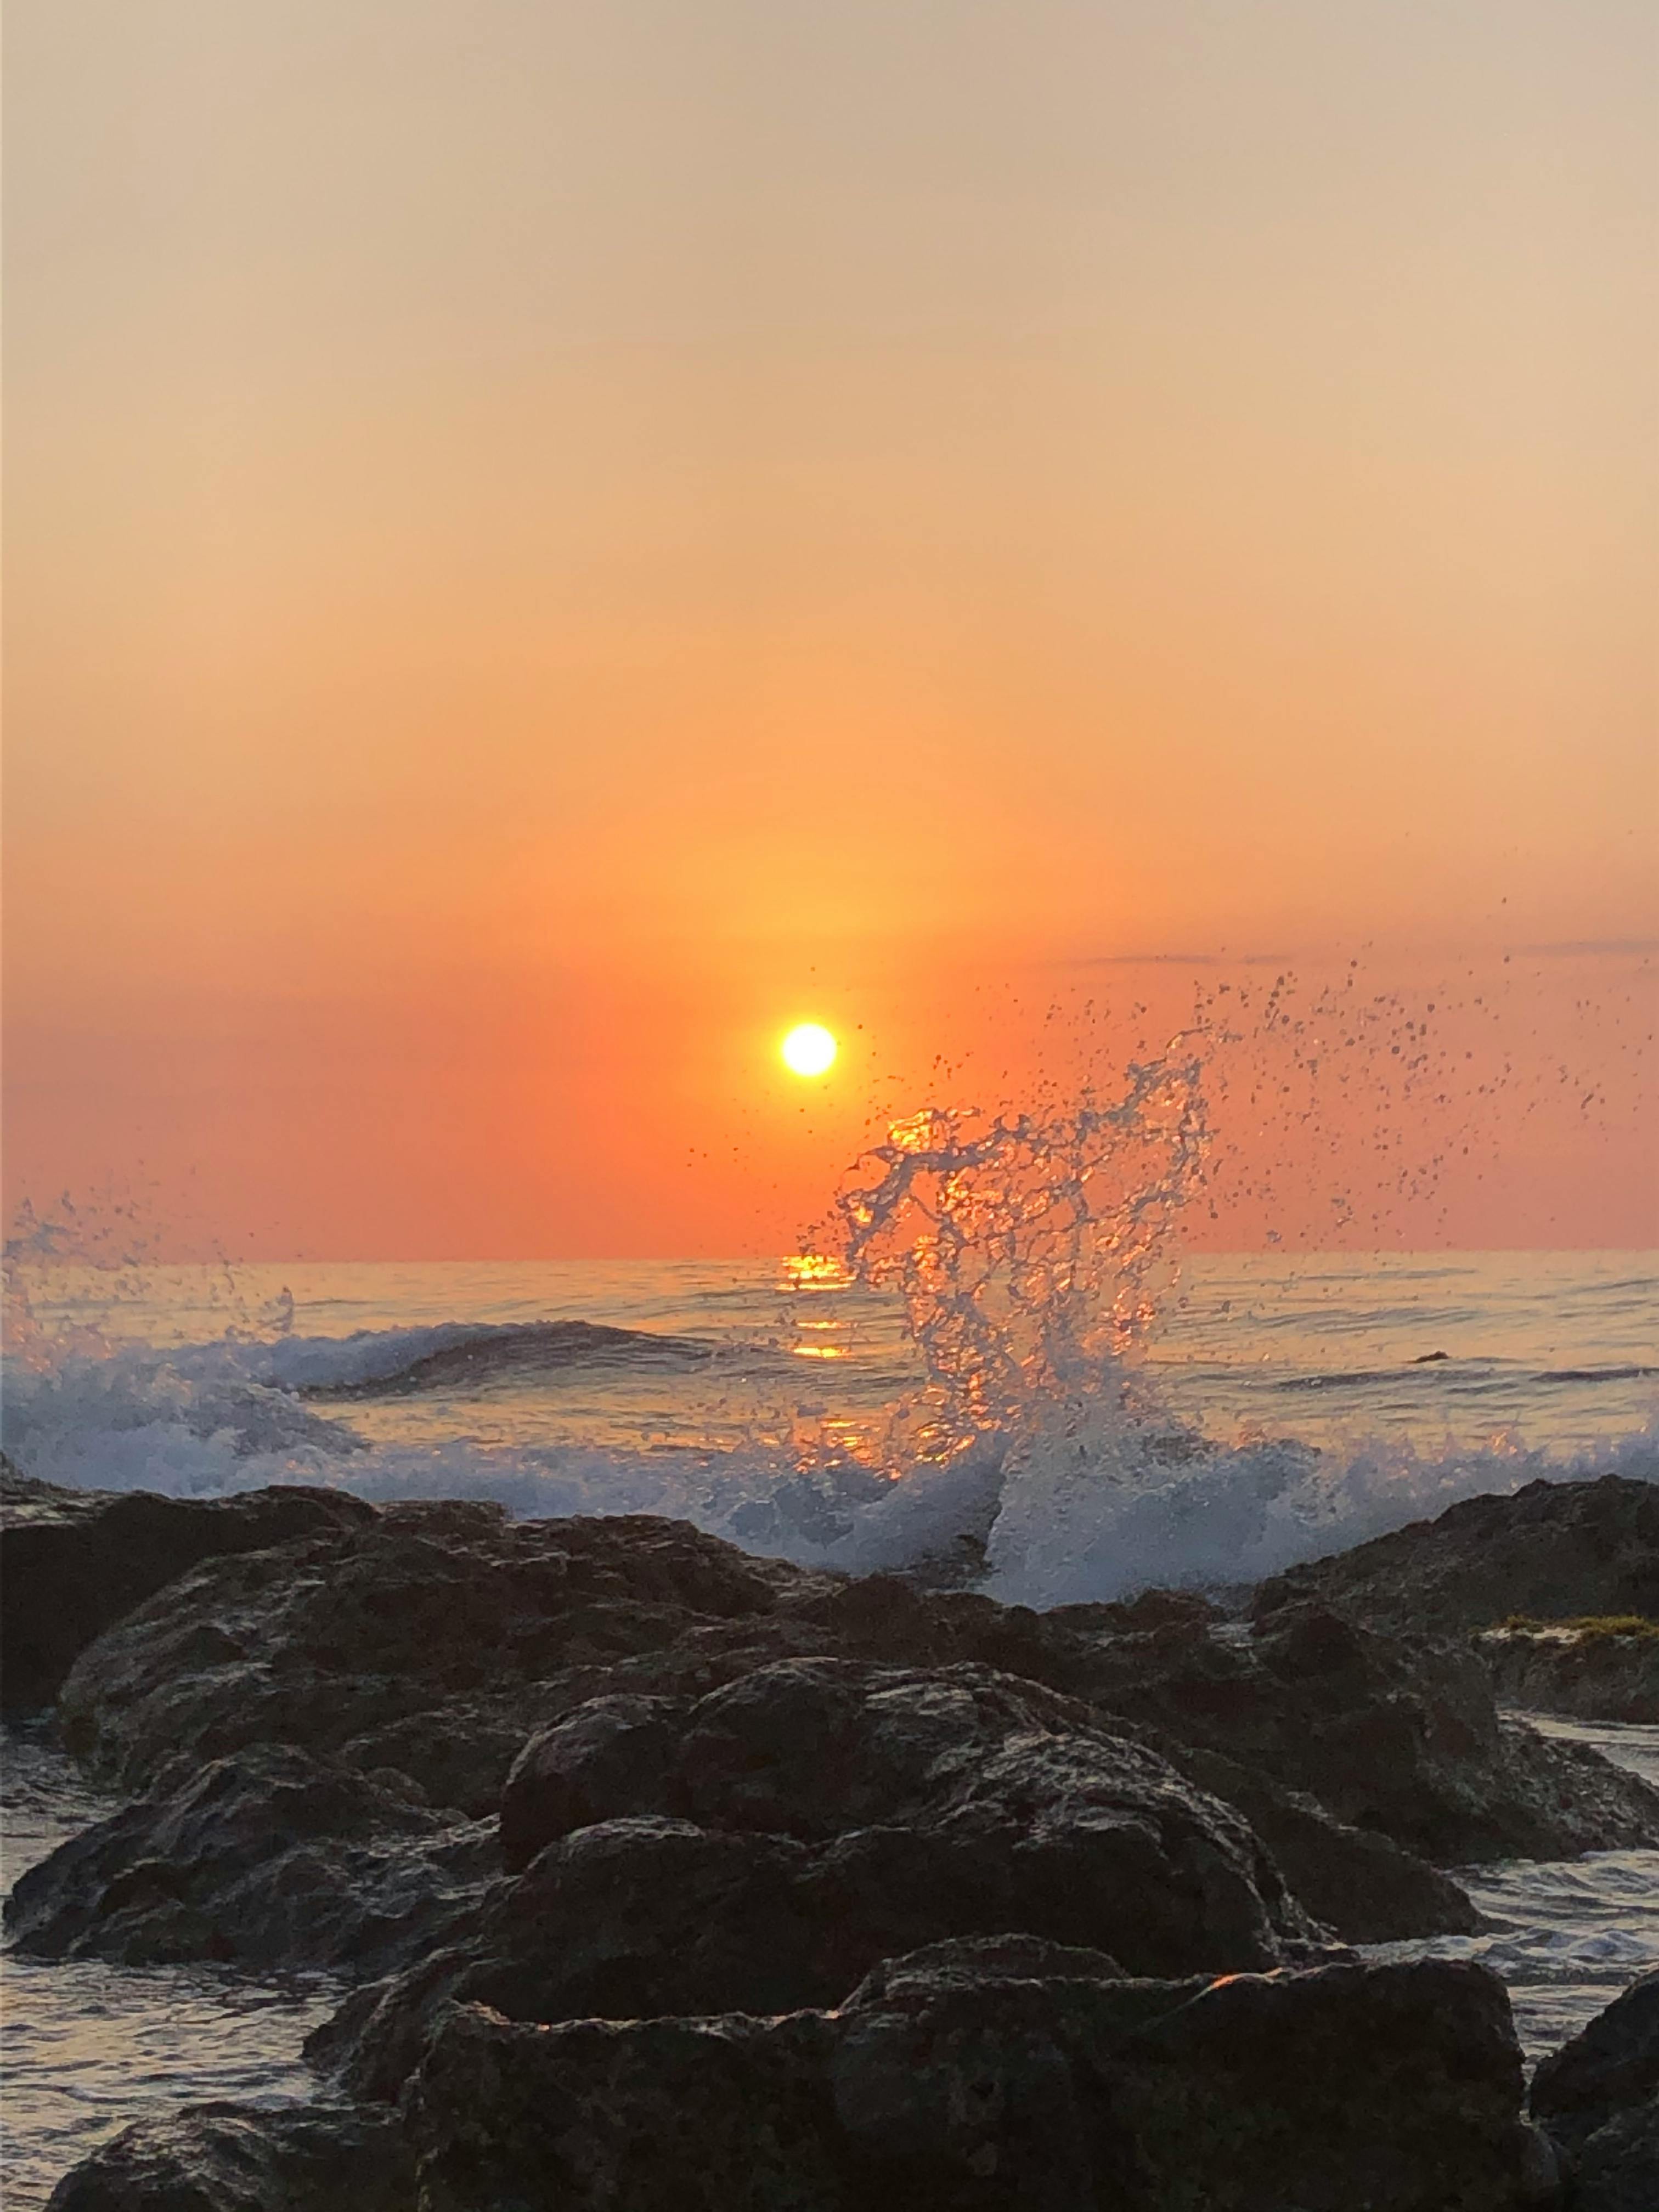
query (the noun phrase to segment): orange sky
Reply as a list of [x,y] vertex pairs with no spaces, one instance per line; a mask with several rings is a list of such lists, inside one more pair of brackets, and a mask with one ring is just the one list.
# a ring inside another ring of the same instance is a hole
[[[1434,1205],[1358,1206],[1349,1237],[1496,1243],[1659,1242],[1648,1105],[1656,868],[1655,17],[1634,0],[1484,0],[1407,11],[1380,0],[797,5],[313,0],[261,10],[198,0],[17,0],[8,15],[7,1192],[142,1182],[187,1232],[272,1257],[769,1251],[816,1206],[876,1109],[953,1082],[1018,1092],[1042,1057],[1045,1009],[1106,1057],[1221,969],[1127,969],[1125,954],[1281,954],[1312,994],[1361,949],[1372,987],[1437,999],[1459,1051],[1510,1059],[1501,1096],[1468,1078],[1489,1159],[1440,1169]],[[1225,1147],[1256,1146],[1214,1237],[1314,1236],[1389,1108],[1324,1098],[1294,1140],[1238,1109],[1236,1047]],[[846,1030],[839,1075],[807,1093],[775,1067],[776,1032],[809,1013]]]

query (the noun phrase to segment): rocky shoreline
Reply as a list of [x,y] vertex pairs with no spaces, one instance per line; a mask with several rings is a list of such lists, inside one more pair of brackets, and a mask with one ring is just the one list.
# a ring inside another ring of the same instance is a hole
[[5,1707],[11,1718],[52,1710],[64,1744],[125,1802],[21,1877],[7,1907],[10,1940],[34,1958],[328,1969],[353,1986],[310,2046],[319,2098],[297,2113],[207,2106],[127,2129],[59,2184],[57,2212],[672,2208],[1190,2208],[1190,2212],[1508,2212],[1559,2204],[1608,2212],[1659,2203],[1659,1978],[1648,1977],[1537,2075],[1528,2113],[1506,1992],[1480,1965],[1363,1962],[1349,1945],[1470,1931],[1480,1921],[1452,1867],[1659,1844],[1659,1792],[1583,1747],[1546,1739],[1498,1711],[1488,1630],[1505,1618],[1644,1613],[1659,1592],[1659,1492],[1616,1477],[1484,1499],[1264,1585],[1243,1618],[1182,1592],[1037,1613],[885,1575],[856,1580],[750,1556],[685,1524],[641,1516],[514,1523],[483,1504],[368,1505],[336,1492],[284,1488],[212,1503],[58,1491],[4,1474]]

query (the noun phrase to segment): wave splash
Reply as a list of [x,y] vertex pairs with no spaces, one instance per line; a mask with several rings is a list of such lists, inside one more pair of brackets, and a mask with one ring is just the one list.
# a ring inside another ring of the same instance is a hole
[[[1235,1586],[1378,1534],[1473,1494],[1609,1473],[1659,1480],[1659,1431],[1653,1424],[1566,1459],[1506,1439],[1474,1449],[1365,1439],[1327,1449],[1279,1437],[1218,1444],[1162,1401],[1138,1352],[1171,1275],[1170,1229],[1204,1183],[1208,1136],[1197,1041],[1185,1037],[1160,1059],[1130,1066],[1121,1091],[1001,1113],[936,1108],[898,1123],[850,1170],[798,1270],[899,1300],[924,1378],[873,1419],[853,1422],[783,1401],[725,1448],[549,1442],[550,1399],[493,1445],[452,1434],[477,1402],[540,1379],[716,1375],[727,1354],[699,1337],[555,1321],[382,1328],[334,1338],[295,1335],[292,1300],[249,1313],[229,1291],[222,1334],[165,1350],[82,1323],[53,1332],[27,1309],[28,1267],[42,1258],[40,1223],[7,1252],[11,1302],[3,1441],[26,1472],[69,1485],[210,1496],[276,1482],[336,1483],[374,1501],[424,1497],[493,1498],[517,1516],[648,1511],[685,1518],[752,1550],[845,1570],[919,1572],[1036,1606],[1121,1597],[1146,1586]],[[369,1401],[443,1401],[441,1441],[376,1442],[355,1424]],[[784,1392],[790,1358],[754,1362],[763,1389]],[[108,1272],[110,1292],[143,1298],[142,1267]]]
[[1121,1097],[1104,1104],[1091,1095],[1058,1111],[990,1115],[976,1109],[931,1109],[900,1122],[851,1170],[835,1200],[828,1242],[848,1274],[878,1291],[897,1291],[927,1368],[926,1386],[896,1413],[886,1443],[897,1464],[941,1462],[993,1436],[1019,1441],[1058,1431],[1076,1436],[1122,1388],[1122,1361],[1154,1314],[1146,1279],[1176,1214],[1198,1185],[1207,1140],[1199,1058],[1172,1054],[1152,1062],[1131,1064]]

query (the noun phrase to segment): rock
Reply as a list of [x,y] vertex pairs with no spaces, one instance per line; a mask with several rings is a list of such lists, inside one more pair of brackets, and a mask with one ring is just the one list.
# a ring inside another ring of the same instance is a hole
[[1587,1850],[1659,1844],[1659,1792],[1583,1747],[1549,1742],[1517,1723],[1500,1722],[1483,1667],[1466,1646],[1383,1635],[1314,1601],[1298,1601],[1262,1612],[1245,1636],[1224,1628],[1169,1628],[1148,1635],[1099,1638],[1091,1650],[1085,1693],[1097,1705],[1135,1720],[1164,1741],[1218,1754],[1287,1790],[1310,1796],[1340,1823],[1384,1837],[1424,1862],[1450,1866],[1511,1856],[1564,1857]]
[[1576,2151],[1607,2121],[1659,2095],[1659,1970],[1639,1978],[1573,2039],[1540,2064],[1531,2086],[1530,2111],[1555,2139]]
[[395,2095],[432,2022],[452,2000],[481,2001],[509,2018],[542,2021],[737,2011],[772,2014],[829,2004],[884,1958],[929,1942],[1013,1927],[1054,1942],[1119,1956],[1133,1969],[1180,1972],[1206,1965],[1265,1966],[1294,1947],[1281,1941],[1251,1879],[1251,1840],[1233,1815],[1205,1820],[1172,1796],[1156,1816],[1144,1790],[1137,1805],[1120,1782],[1116,1804],[1088,1802],[1091,1777],[1076,1775],[1078,1802],[1022,1817],[1012,1799],[995,1802],[995,1784],[1030,1780],[1030,1768],[988,1777],[987,1796],[961,1820],[925,1826],[866,1826],[827,1841],[702,1828],[675,1819],[632,1817],[583,1827],[545,1848],[520,1880],[490,1893],[465,1944],[363,1996],[312,2043],[311,2054],[364,2096]]
[[1499,1701],[1511,1706],[1592,1720],[1643,1724],[1659,1723],[1659,1622],[1511,1624],[1485,1632],[1476,1639],[1476,1649],[1487,1668]]
[[101,2146],[60,2181],[49,2200],[48,2212],[406,2212],[414,2197],[413,2157],[396,2122],[385,2112],[333,2105],[271,2111],[219,2103],[195,2106],[175,2116],[140,2121]]
[[382,1974],[419,1957],[470,1910],[496,1868],[495,1837],[488,1823],[457,1826],[413,1798],[402,1776],[368,1777],[289,1747],[264,1747],[194,1770],[185,1761],[149,1795],[75,1836],[21,1876],[5,1905],[5,1923],[19,1950],[40,1958],[96,1958],[128,1966],[199,1960]]
[[626,1694],[591,1698],[558,1723],[531,1738],[519,1751],[501,1789],[500,1835],[504,1864],[520,1873],[546,1843],[582,1826],[679,1802],[672,1781],[684,1720],[693,1707],[683,1699]]
[[[181,1749],[207,1761],[258,1742],[292,1743],[331,1754],[354,1742],[374,1765],[386,1763],[391,1743],[421,1786],[470,1812],[492,1809],[513,1751],[536,1723],[611,1686],[616,1670],[690,1637],[718,1647],[722,1629],[742,1632],[774,1612],[781,1592],[822,1582],[775,1563],[757,1561],[687,1525],[638,1516],[508,1525],[497,1515],[446,1506],[441,1513],[396,1508],[349,1532],[201,1565],[83,1653],[59,1698],[65,1740],[100,1775],[139,1788]],[[684,1663],[708,1668],[714,1652],[693,1648]]]
[[511,2023],[481,2005],[448,2008],[424,2056],[410,2113],[410,2131],[418,2154],[422,2212],[495,2212],[495,2208],[557,2206],[562,2212],[853,2212],[827,2081],[833,2030],[820,2014],[770,2021],[750,2018],[580,2021],[548,2030]]
[[1652,2100],[1620,2113],[1593,2133],[1583,2145],[1574,2174],[1571,2202],[1576,2212],[1652,2212],[1659,2203],[1659,2100]]
[[1310,1975],[1235,1978],[1212,1985],[1141,2033],[1121,2061],[1124,2080],[1114,2098],[1115,2113],[1132,2127],[1140,2154],[1158,2178],[1148,2204],[1188,2202],[1222,2212],[1271,2206],[1331,2208],[1538,2206],[1556,2202],[1559,2166],[1548,2144],[1519,2118],[1520,2058],[1502,1982],[1478,1964],[1426,1961],[1397,1967],[1339,1966]]
[[1109,1954],[1135,1974],[1263,1967],[1308,1952],[1320,1936],[1240,1815],[1195,1788],[1149,1748],[1111,1734],[1088,1706],[976,1666],[921,1671],[811,1659],[762,1668],[678,1712],[665,1700],[599,1698],[527,1746],[507,1785],[502,1827],[519,1878],[491,1892],[465,1944],[439,1973],[420,1966],[316,2040],[315,2051],[365,2094],[394,2094],[428,2021],[451,1998],[481,2000],[514,2019],[781,2011],[830,2004],[881,1960],[931,1942],[1018,1928],[1035,1938]]
[[0,1567],[7,1597],[0,1620],[0,1693],[7,1715],[15,1717],[50,1705],[76,1656],[97,1635],[190,1568],[209,1558],[263,1550],[299,1536],[336,1532],[374,1521],[374,1509],[343,1492],[283,1485],[212,1500],[176,1498],[138,1492],[117,1493],[63,1488],[21,1476],[9,1466],[0,1475]]
[[1339,1822],[1307,1793],[1291,1790],[1218,1753],[1170,1747],[1172,1759],[1187,1778],[1243,1813],[1273,1856],[1295,1897],[1309,1913],[1345,1943],[1379,1943],[1435,1934],[1473,1934],[1483,1925],[1480,1914],[1463,1888],[1449,1876],[1376,1832]]
[[582,1753],[580,1808],[547,1817],[526,1812],[536,1793],[556,1802],[574,1739],[550,1737],[550,1725],[586,1710],[582,1728],[608,1729],[617,1759],[665,1759],[667,1739],[635,1724],[648,1711],[672,1726],[712,1693],[794,1658],[836,1658],[938,1669],[974,1662],[1083,1701],[1113,1736],[1138,1738],[1271,1832],[1330,1928],[1347,1941],[1446,1932],[1469,1925],[1469,1909],[1429,1864],[1659,1841],[1659,1795],[1609,1765],[1500,1728],[1486,1676],[1467,1654],[1406,1645],[1309,1607],[1283,1609],[1244,1634],[1200,1599],[1151,1592],[1128,1606],[1072,1606],[1048,1617],[975,1595],[925,1594],[890,1576],[853,1581],[754,1559],[684,1525],[640,1516],[508,1525],[494,1508],[446,1504],[389,1509],[344,1530],[200,1565],[99,1638],[80,1658],[59,1699],[64,1738],[100,1777],[140,1791],[180,1752],[206,1764],[263,1742],[301,1747],[368,1773],[395,1767],[434,1804],[471,1819],[489,1815],[521,1746],[534,1737],[544,1769],[533,1791],[525,1769],[503,1803],[503,1843],[517,1866],[551,1832],[632,1811],[665,1811],[708,1826],[716,1795],[746,1802],[756,1787],[702,1742],[708,1785],[694,1790],[684,1758],[666,1796]]
[[1585,1482],[1533,1482],[1510,1496],[1484,1496],[1459,1502],[1432,1521],[1419,1522],[1325,1560],[1297,1566],[1263,1584],[1255,1601],[1261,1613],[1312,1598],[1395,1632],[1468,1635],[1522,1613],[1544,1621],[1629,1613],[1659,1619],[1659,1485],[1612,1474]]
[[[1120,1982],[1129,1978],[1118,1961],[1098,1950],[1060,1944],[1022,1933],[950,1939],[878,1963],[845,2001],[845,2008],[896,2002],[920,1990],[933,1994],[1003,1981],[1072,1982]],[[1208,1978],[1200,1978],[1194,1986],[1206,1985]]]
[[405,2103],[423,2207],[444,2212],[520,2204],[664,2212],[857,2212],[885,2203],[970,2212],[1520,2212],[1553,2196],[1553,2155],[1519,2118],[1520,2064],[1502,1985],[1480,1966],[1353,1966],[1212,1982],[1109,1981],[1089,1960],[1013,1939],[889,1963],[836,2012],[527,2026],[474,2004],[450,2007],[436,2021]]

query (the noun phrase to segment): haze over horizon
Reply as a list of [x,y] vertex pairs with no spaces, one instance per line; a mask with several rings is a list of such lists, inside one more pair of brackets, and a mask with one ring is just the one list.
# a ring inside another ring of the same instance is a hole
[[[1000,1097],[1157,1042],[1223,981],[1257,995],[1218,1078],[1241,1168],[1212,1243],[1325,1237],[1328,1182],[1370,1175],[1379,1127],[1437,1162],[1431,1194],[1400,1194],[1377,1166],[1351,1236],[1476,1245],[1659,1245],[1651,1109],[1659,817],[1654,726],[1659,516],[1653,112],[1659,21],[1632,0],[1462,0],[1411,17],[1378,0],[1072,1],[578,9],[510,0],[302,0],[275,10],[176,0],[15,0],[8,21],[6,1194],[142,1188],[186,1246],[285,1259],[780,1251],[882,1115],[952,1086]],[[1328,1054],[1318,1173],[1273,1182],[1309,1125],[1244,1114],[1245,1077],[1289,1048],[1252,1027],[1282,972],[1308,1007],[1356,975],[1380,1006],[1340,1101]],[[1428,1003],[1455,1096],[1442,1109],[1368,1090]],[[842,1040],[836,1073],[808,1089],[778,1066],[775,1039],[810,1018]]]

